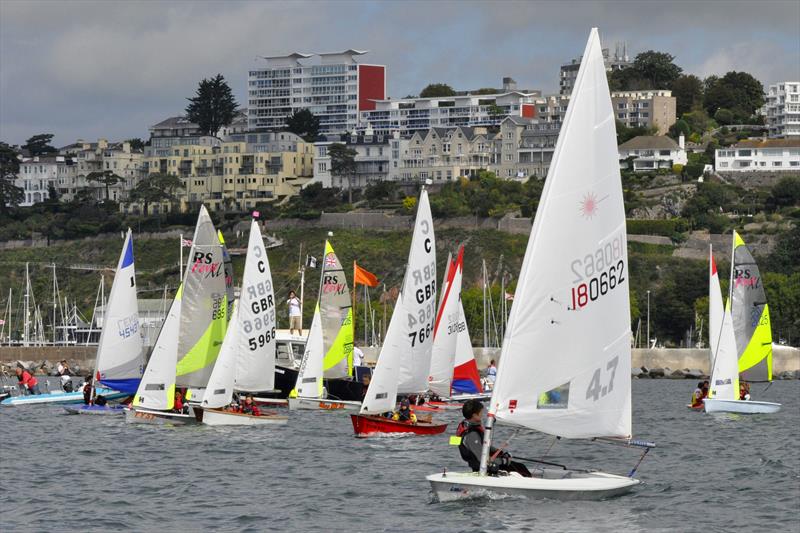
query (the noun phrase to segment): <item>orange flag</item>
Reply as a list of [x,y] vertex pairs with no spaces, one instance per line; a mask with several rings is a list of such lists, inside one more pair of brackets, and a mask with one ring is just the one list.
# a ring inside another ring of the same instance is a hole
[[376,276],[370,272],[360,267],[354,262],[354,285],[360,284],[369,286],[374,287],[378,286],[379,282]]

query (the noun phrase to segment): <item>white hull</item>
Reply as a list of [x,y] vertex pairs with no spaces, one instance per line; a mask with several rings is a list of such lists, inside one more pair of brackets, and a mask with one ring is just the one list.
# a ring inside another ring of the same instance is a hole
[[255,404],[260,406],[281,407],[288,407],[288,401],[285,399],[274,398],[258,397],[257,396],[253,398]]
[[705,398],[704,403],[706,413],[717,413],[719,412],[747,414],[768,414],[777,412],[781,409],[781,404],[777,403],[746,400],[731,400],[711,399]]
[[190,410],[190,414],[185,414],[166,411],[161,411],[137,408],[127,408],[125,411],[125,419],[127,423],[142,424],[171,425],[180,425],[193,424],[197,423],[196,417]]
[[362,402],[337,400],[331,400],[315,398],[289,398],[289,406],[290,410],[336,410],[357,411],[361,409]]
[[204,409],[202,415],[202,423],[211,426],[252,426],[275,425],[282,425],[287,423],[288,417],[271,414],[267,414],[256,416],[248,414],[212,409]]
[[516,474],[495,477],[491,476],[484,476],[471,472],[451,472],[427,476],[436,499],[440,502],[445,502],[471,498],[485,497],[522,496],[530,498],[542,498],[568,500],[600,500],[620,495],[628,492],[641,481],[632,478],[600,472],[579,472],[567,470],[546,469],[534,471],[534,475],[539,477],[526,478]]

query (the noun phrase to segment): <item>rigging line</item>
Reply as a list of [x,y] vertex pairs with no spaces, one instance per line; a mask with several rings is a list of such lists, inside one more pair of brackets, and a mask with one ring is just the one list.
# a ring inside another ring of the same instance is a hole
[[499,447],[496,450],[494,454],[490,457],[490,461],[495,459],[500,453],[500,452],[504,450],[515,436],[519,433],[519,429],[516,429],[512,435]]
[[557,436],[556,435],[548,447],[542,455],[540,460],[544,460],[544,458],[548,455],[555,443],[561,438]]

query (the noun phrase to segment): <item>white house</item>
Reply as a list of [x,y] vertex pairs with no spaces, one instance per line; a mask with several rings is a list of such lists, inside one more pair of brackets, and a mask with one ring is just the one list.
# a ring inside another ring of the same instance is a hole
[[686,165],[687,161],[687,154],[685,148],[684,136],[680,135],[678,143],[666,136],[638,136],[618,146],[620,165],[621,169],[627,168],[627,159],[633,157],[632,167],[635,172],[641,172],[662,169],[671,169],[674,164]]
[[736,144],[726,148],[716,149],[715,168],[716,172],[742,172],[765,171],[773,172],[784,171],[800,171],[800,138],[792,139],[753,139],[743,140]]
[[765,104],[761,111],[765,118],[765,122],[769,129],[769,136],[773,138],[800,138],[800,81],[787,81],[769,86],[766,95]]

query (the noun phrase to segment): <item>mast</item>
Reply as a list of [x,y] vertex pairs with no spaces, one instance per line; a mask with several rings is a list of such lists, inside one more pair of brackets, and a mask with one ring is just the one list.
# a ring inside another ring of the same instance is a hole
[[728,298],[731,302],[733,288],[734,270],[735,243],[736,231],[735,228],[732,232],[731,249],[731,256],[730,260],[731,264],[730,272],[729,285],[729,296]]
[[25,268],[25,272],[26,280],[24,300],[24,309],[23,344],[24,348],[29,346],[30,324],[30,291],[29,268],[29,263],[26,261]]
[[487,291],[487,287],[486,264],[485,259],[482,259],[482,270],[483,292],[483,344],[484,348],[488,347],[488,341],[487,318],[487,309],[486,311],[487,303],[486,299]]
[[52,314],[52,345],[55,346],[56,344],[56,312],[57,308],[56,291],[56,267],[55,263],[52,264],[53,274],[52,297],[52,303],[53,307]]

